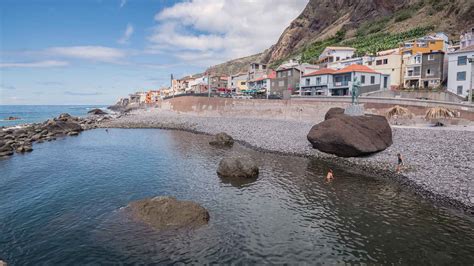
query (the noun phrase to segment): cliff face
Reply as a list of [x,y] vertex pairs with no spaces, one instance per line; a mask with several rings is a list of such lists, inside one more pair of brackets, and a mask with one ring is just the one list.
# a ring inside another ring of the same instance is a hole
[[265,63],[272,63],[289,57],[313,42],[323,40],[334,36],[342,28],[346,33],[345,39],[354,37],[358,28],[362,25],[369,25],[385,18],[385,23],[377,28],[377,32],[393,33],[406,31],[414,28],[427,26],[431,27],[436,31],[442,31],[448,34],[452,39],[458,39],[460,32],[474,25],[474,0],[310,0],[303,12],[284,30],[277,43],[265,51],[261,55],[233,60],[222,64],[217,67],[221,73],[236,72],[246,68],[247,61],[259,61]]
[[[392,32],[405,31],[418,26],[433,26],[436,31],[444,31],[452,36],[456,36],[474,22],[474,0],[310,0],[303,12],[284,31],[276,44],[266,51],[263,57],[264,62],[273,62],[285,58],[313,41],[320,40],[333,36],[341,29],[348,31],[354,30],[363,23],[367,23],[382,18],[388,18],[392,20],[383,31]],[[406,16],[405,20],[400,18]]]

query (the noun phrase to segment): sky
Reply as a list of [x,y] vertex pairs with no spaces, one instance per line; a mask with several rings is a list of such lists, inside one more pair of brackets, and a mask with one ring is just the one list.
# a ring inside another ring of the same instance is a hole
[[120,98],[136,91],[142,91],[169,86],[171,73],[175,77],[204,72],[208,67],[228,60],[261,52],[276,42],[283,31],[302,11],[309,0],[194,0],[186,1],[152,0],[0,0],[0,104],[113,104]]

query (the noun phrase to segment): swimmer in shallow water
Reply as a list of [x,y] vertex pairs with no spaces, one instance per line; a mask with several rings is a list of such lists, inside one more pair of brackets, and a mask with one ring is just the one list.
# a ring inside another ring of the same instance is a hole
[[333,172],[332,168],[331,170],[330,168],[329,170],[326,177],[326,181],[330,182],[331,181],[334,179]]

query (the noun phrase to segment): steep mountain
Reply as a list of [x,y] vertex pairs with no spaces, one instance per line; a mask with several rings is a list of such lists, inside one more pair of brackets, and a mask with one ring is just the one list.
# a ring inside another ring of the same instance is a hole
[[310,0],[301,14],[284,30],[277,43],[259,55],[233,60],[219,65],[217,69],[222,73],[234,73],[246,68],[245,62],[258,61],[275,66],[282,61],[292,56],[301,56],[304,61],[310,61],[318,56],[324,47],[330,45],[349,45],[357,48],[359,53],[371,53],[381,50],[397,47],[399,42],[407,39],[419,37],[430,32],[442,31],[448,34],[453,40],[457,40],[461,32],[474,25],[474,0]]

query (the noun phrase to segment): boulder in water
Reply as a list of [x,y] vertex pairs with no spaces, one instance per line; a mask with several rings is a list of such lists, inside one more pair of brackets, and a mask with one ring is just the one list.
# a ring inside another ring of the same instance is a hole
[[259,173],[259,169],[256,163],[250,158],[244,157],[235,156],[233,157],[229,157],[223,158],[220,162],[217,170],[217,174],[222,178],[236,178],[253,179],[257,178]]
[[97,115],[104,115],[108,114],[108,113],[100,109],[96,108],[94,109],[93,109],[89,111],[88,110],[88,114]]
[[350,116],[342,114],[333,116],[326,120],[312,127],[307,136],[308,141],[312,144],[313,147],[321,151],[343,157],[352,157],[368,155],[374,153],[384,150],[392,144],[392,132],[389,124],[385,117],[376,115]]
[[10,116],[4,119],[8,121],[18,120],[21,118],[17,117]]
[[234,142],[233,138],[229,135],[223,132],[222,132],[215,135],[214,140],[210,141],[209,144],[211,145],[225,147],[232,147],[234,143]]
[[131,202],[127,207],[131,212],[134,217],[148,224],[158,231],[164,230],[181,229],[192,229],[197,228],[208,223],[210,217],[208,212],[205,208],[194,202],[190,201],[180,201],[173,197],[164,196],[158,197]]

